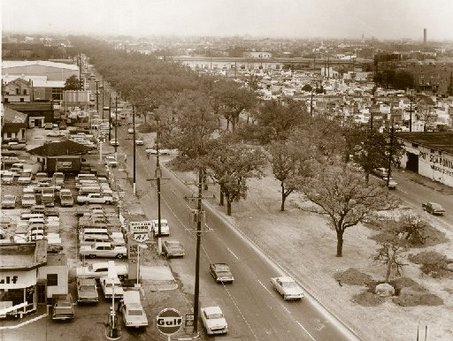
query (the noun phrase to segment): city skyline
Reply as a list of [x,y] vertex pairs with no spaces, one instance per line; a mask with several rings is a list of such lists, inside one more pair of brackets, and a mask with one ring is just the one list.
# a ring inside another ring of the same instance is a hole
[[374,37],[378,39],[410,39],[423,42],[423,30],[427,29],[427,42],[434,41],[453,40],[453,31],[449,29],[450,18],[453,13],[453,3],[448,0],[427,1],[423,0],[383,0],[378,2],[370,0],[307,0],[303,1],[293,0],[276,1],[272,0],[219,0],[215,1],[199,0],[133,0],[128,2],[117,0],[88,0],[70,1],[42,0],[38,2],[30,0],[20,1],[20,7],[16,1],[7,0],[2,2],[2,30],[6,32],[37,33],[89,34],[143,36],[153,35],[174,36],[245,36],[280,38],[312,38],[355,39]]

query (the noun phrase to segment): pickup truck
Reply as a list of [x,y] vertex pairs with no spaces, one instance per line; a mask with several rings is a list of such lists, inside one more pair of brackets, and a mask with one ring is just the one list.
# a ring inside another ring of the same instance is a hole
[[77,302],[80,303],[98,303],[99,300],[98,295],[96,281],[94,278],[87,278],[83,277],[81,278],[77,277]]
[[123,246],[116,246],[109,242],[98,242],[91,245],[81,245],[79,253],[82,258],[83,256],[93,258],[99,257],[112,258],[117,258],[119,259],[127,257],[127,248]]
[[75,315],[75,311],[73,305],[73,301],[72,296],[69,294],[59,297],[54,297],[54,301],[52,315],[52,319],[55,320],[69,320],[73,319]]
[[80,204],[112,204],[113,200],[114,199],[110,196],[99,193],[89,193],[86,195],[78,195],[77,198],[77,203]]
[[53,188],[49,188],[43,187],[41,193],[41,201],[44,206],[49,207],[47,206],[53,207],[54,205],[55,196],[54,194],[54,190]]
[[124,324],[126,328],[143,328],[148,326],[148,320],[145,312],[142,306],[140,298],[140,291],[131,290],[129,291],[125,291],[123,295],[123,299],[120,303],[120,310]]
[[[109,262],[96,262],[86,266],[76,268],[76,274],[78,278],[87,277],[91,277],[97,279],[104,277],[108,275],[108,266]],[[127,264],[122,263],[118,264],[118,263],[114,264],[114,268],[115,266],[116,273],[120,279],[126,277],[128,274],[128,269]]]
[[118,277],[111,278],[107,277],[101,277],[100,280],[101,288],[104,294],[105,299],[106,298],[111,298],[113,297],[118,298],[122,298],[124,294],[124,289],[123,291],[122,285]]

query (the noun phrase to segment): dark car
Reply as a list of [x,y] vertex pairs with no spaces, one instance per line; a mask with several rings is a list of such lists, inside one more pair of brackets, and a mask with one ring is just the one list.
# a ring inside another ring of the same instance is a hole
[[210,266],[210,272],[213,277],[216,281],[217,282],[225,283],[227,282],[232,283],[234,280],[234,278],[229,267],[226,263],[211,263]]
[[445,213],[445,209],[439,204],[434,202],[424,202],[426,203],[422,203],[422,208],[429,213],[435,215],[442,215]]

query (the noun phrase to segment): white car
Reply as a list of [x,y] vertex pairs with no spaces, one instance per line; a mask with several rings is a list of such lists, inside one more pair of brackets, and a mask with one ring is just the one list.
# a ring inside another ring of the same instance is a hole
[[22,195],[21,201],[22,207],[31,207],[35,205],[36,205],[36,198],[34,193],[26,193]]
[[274,289],[278,291],[281,296],[286,300],[301,300],[304,296],[303,290],[295,281],[295,280],[290,277],[286,276],[277,277],[271,278],[271,282]]
[[100,280],[101,289],[102,289],[105,298],[111,298],[113,297],[118,298],[122,298],[124,294],[124,290],[123,290],[121,282],[118,277],[111,278],[105,277],[101,277]]
[[113,167],[117,167],[118,165],[118,163],[114,155],[106,155],[105,158],[105,164],[108,166]]
[[133,134],[134,133],[134,129],[132,128],[128,128],[127,131],[129,134]]
[[201,308],[201,318],[204,326],[208,335],[219,334],[226,334],[228,331],[228,325],[221,309],[219,306],[210,306]]
[[136,145],[139,146],[144,145],[144,141],[141,139],[136,139],[135,142]]
[[120,304],[120,309],[125,327],[128,328],[132,327],[136,328],[147,327],[148,325],[148,320],[145,312],[142,306],[140,298],[140,292],[138,291],[129,290],[124,292],[123,299]]
[[23,185],[30,184],[32,181],[32,173],[30,172],[25,172],[21,173],[17,181],[19,185],[20,184]]
[[[167,221],[168,220],[164,219],[159,220],[161,221],[160,232],[161,236],[169,236],[170,234],[169,226]],[[156,220],[152,220],[152,231],[154,236],[157,236],[159,231],[158,222],[157,218]]]

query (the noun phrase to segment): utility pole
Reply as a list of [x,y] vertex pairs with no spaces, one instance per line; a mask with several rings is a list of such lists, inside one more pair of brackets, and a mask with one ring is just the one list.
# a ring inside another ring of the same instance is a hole
[[394,125],[393,118],[392,118],[390,130],[390,137],[389,148],[388,155],[389,153],[388,162],[388,171],[387,182],[386,180],[387,187],[389,186],[391,174],[391,164],[393,159],[394,147]]
[[96,88],[96,109],[98,116],[99,114],[99,89],[98,84],[99,86],[99,80],[95,80]]
[[162,171],[160,167],[160,163],[159,156],[160,153],[159,148],[159,144],[157,141],[156,148],[157,153],[156,160],[156,170],[155,174],[157,185],[158,207],[158,234],[157,238],[158,246],[158,252],[160,255],[162,251],[161,240],[161,183]]
[[102,120],[104,120],[104,105],[105,107],[104,98],[104,90],[105,92],[104,84],[104,80],[102,80],[102,97],[101,95],[102,99]]
[[310,99],[310,117],[313,117],[313,90],[312,88]]
[[108,119],[109,127],[109,142],[110,144],[111,136],[111,111],[112,99],[110,94],[109,96],[109,115]]
[[[136,137],[135,118],[135,105],[132,106],[133,120],[133,194],[136,195]],[[160,225],[160,220],[159,222],[159,227]]]
[[118,112],[117,107],[118,97],[115,97],[115,137],[114,146],[115,156],[115,160],[118,160],[117,157],[118,138],[117,133],[117,129],[118,123],[117,118],[118,120],[117,114]]
[[200,247],[201,243],[202,221],[202,202],[203,180],[203,171],[200,167],[198,177],[198,191],[197,212],[196,219],[197,217],[196,244],[196,252],[195,275],[194,302],[194,333],[197,334],[198,332],[198,324],[199,302],[199,281],[200,259]]

